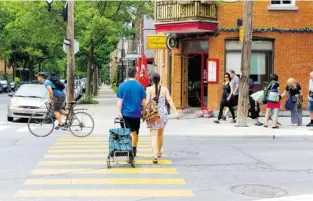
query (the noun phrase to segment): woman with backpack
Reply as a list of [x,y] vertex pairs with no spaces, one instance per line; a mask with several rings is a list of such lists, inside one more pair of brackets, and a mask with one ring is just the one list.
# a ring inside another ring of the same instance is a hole
[[264,95],[266,104],[266,111],[265,118],[264,127],[268,127],[268,122],[270,115],[271,109],[274,109],[273,121],[272,126],[273,129],[277,129],[279,128],[277,125],[278,110],[280,109],[280,104],[281,96],[279,93],[279,86],[278,77],[276,74],[272,74],[270,77],[270,83],[269,83],[264,91]]
[[287,95],[287,98],[285,106],[286,110],[290,110],[291,112],[291,123],[294,125],[302,126],[302,98],[301,87],[294,78],[289,78],[287,82],[287,85],[284,91],[281,96],[283,97]]

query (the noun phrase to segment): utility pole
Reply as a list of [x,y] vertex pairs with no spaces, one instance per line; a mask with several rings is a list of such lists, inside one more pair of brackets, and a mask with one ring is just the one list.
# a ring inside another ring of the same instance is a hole
[[244,33],[242,49],[241,62],[241,76],[239,86],[239,91],[238,110],[237,108],[238,116],[237,126],[240,127],[247,127],[247,120],[249,105],[249,87],[250,65],[251,50],[252,38],[252,32],[253,10],[253,1],[244,1],[244,12],[243,25]]
[[74,100],[74,92],[75,72],[75,63],[74,44],[74,0],[67,0],[68,11],[67,22],[67,39],[70,41],[69,50],[67,54],[67,96],[66,101],[69,102]]

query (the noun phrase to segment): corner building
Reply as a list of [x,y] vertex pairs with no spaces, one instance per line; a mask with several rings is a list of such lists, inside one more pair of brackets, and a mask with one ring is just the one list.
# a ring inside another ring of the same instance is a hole
[[[189,107],[201,107],[217,111],[222,92],[224,73],[232,69],[240,75],[241,61],[241,51],[242,45],[239,41],[238,21],[243,18],[243,1],[232,3],[214,3],[210,1],[176,1],[155,1],[155,28],[158,35],[170,34],[176,38],[177,46],[171,50],[156,50],[156,71],[161,72],[163,83],[168,86],[176,106],[181,109]],[[309,74],[313,69],[313,1],[283,0],[261,1],[254,1],[252,56],[251,56],[250,77],[254,80],[256,89],[263,90],[263,84],[268,81],[271,73],[278,73],[281,93],[285,89],[287,78],[294,77],[302,87],[304,95],[304,107],[307,108],[307,99]],[[218,59],[217,73],[212,72],[217,76],[217,83],[207,83],[208,74],[207,63],[207,59]]]

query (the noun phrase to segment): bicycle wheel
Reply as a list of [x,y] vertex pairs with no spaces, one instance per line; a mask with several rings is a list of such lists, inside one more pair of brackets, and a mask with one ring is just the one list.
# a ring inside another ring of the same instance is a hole
[[46,113],[38,113],[40,112],[32,114],[28,121],[28,128],[29,130],[34,136],[39,137],[45,137],[52,133],[52,132],[54,128],[54,122],[53,117],[49,115]]
[[70,132],[75,136],[80,137],[86,137],[90,135],[93,132],[94,128],[94,121],[92,117],[88,113],[84,112],[75,112],[74,114],[73,112],[72,120],[70,123],[69,128]]

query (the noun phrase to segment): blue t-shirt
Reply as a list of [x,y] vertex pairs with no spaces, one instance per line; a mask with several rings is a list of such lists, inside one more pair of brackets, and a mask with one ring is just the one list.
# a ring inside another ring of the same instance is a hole
[[120,85],[118,89],[117,96],[118,98],[122,99],[122,115],[126,117],[139,118],[141,117],[142,105],[142,100],[146,98],[146,93],[144,87],[139,83],[135,80],[128,80]]
[[65,94],[63,90],[60,90],[56,89],[55,85],[49,80],[45,80],[43,84],[45,87],[50,86],[52,88],[53,92],[53,96],[55,97],[60,95]]

